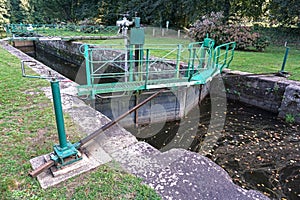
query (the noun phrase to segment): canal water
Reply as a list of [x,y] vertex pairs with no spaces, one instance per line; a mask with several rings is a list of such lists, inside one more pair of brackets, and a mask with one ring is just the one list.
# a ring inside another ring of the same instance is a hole
[[[163,125],[147,125],[140,127],[132,127],[126,128],[140,139],[149,143],[155,147],[163,151],[173,147],[182,147],[195,152],[200,152],[211,159],[227,171],[232,178],[234,182],[244,188],[258,190],[273,199],[281,199],[300,200],[300,125],[287,123],[277,118],[276,114],[265,111],[256,107],[241,103],[237,101],[227,100],[227,109],[225,115],[225,122],[222,128],[218,130],[216,142],[208,151],[204,152],[201,149],[206,137],[210,136],[215,133],[210,132],[211,110],[211,101],[208,96],[201,104],[198,109],[196,109],[184,119],[178,121],[166,123]],[[164,127],[153,136],[153,129],[158,130],[154,127]],[[183,135],[188,135],[188,137],[182,137]],[[197,126],[194,125],[197,120]],[[184,138],[184,142],[180,139]],[[146,136],[151,135],[151,137]]]
[[[281,199],[300,200],[300,125],[287,123],[277,118],[277,115],[249,105],[241,103],[237,101],[228,100],[217,106],[226,106],[226,111],[221,113],[215,112],[211,113],[212,108],[211,99],[208,97],[203,100],[199,106],[191,111],[189,115],[182,119],[177,121],[158,124],[150,124],[137,127],[127,127],[126,129],[133,133],[139,140],[145,141],[162,151],[165,151],[172,148],[184,148],[194,152],[198,152],[208,157],[226,170],[232,178],[234,182],[244,188],[258,190],[273,199]],[[51,57],[54,68],[59,65],[74,69],[73,64],[69,64],[64,61],[57,58]],[[211,124],[212,117],[218,117],[222,119],[219,124]],[[62,70],[65,76],[73,80],[74,70],[71,70],[72,74],[66,74],[67,70]],[[51,67],[51,63],[47,62],[47,66]],[[210,147],[204,149],[203,146]]]

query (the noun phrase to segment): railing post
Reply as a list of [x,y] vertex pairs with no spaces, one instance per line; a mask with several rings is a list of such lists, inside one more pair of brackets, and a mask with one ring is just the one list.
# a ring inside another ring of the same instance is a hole
[[181,49],[182,45],[180,43],[178,46],[177,56],[176,63],[176,74],[175,78],[179,78],[180,67],[180,63]]
[[[133,49],[131,44],[129,47],[129,58],[130,62],[129,73],[129,81],[131,82],[133,81],[133,77],[134,67],[135,63],[133,57]],[[125,79],[126,81],[126,77],[128,72],[127,73],[125,69]]]
[[147,89],[148,80],[149,76],[149,65],[150,53],[149,49],[146,49],[146,70],[145,85],[145,89]]
[[214,67],[218,66],[219,62],[220,50],[219,46],[218,48],[217,46],[215,56],[216,56],[215,61],[215,65],[214,63],[215,66]]
[[87,85],[90,86],[92,85],[91,80],[91,76],[90,63],[89,48],[87,44],[84,44],[84,54],[86,65],[86,77]]
[[191,64],[192,66],[192,48],[190,44],[188,47],[189,55],[188,64],[188,68],[186,74],[187,77],[190,77],[190,73],[191,75],[190,71],[192,67]]

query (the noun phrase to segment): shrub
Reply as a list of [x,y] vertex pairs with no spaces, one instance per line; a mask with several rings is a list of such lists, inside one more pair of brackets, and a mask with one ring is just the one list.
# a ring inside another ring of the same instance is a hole
[[243,26],[236,23],[231,24],[227,23],[224,17],[222,12],[215,13],[213,11],[210,15],[206,15],[201,18],[201,20],[197,20],[191,27],[189,30],[189,36],[198,41],[202,41],[207,35],[211,38],[214,39],[216,44],[218,45],[229,42],[236,41],[236,48],[243,50],[247,49],[250,47],[255,47],[259,51],[263,51],[269,44],[269,43],[266,37],[264,37],[258,33],[254,32],[252,27]]

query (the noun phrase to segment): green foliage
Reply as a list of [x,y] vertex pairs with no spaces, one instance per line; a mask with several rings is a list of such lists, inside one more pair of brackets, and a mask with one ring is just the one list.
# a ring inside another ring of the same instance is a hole
[[[126,1],[108,0],[96,1],[98,0],[66,0],[62,1],[54,0],[1,0],[0,7],[1,13],[7,14],[12,23],[51,23],[66,22],[77,23],[85,19],[91,19],[105,25],[114,25],[116,20],[120,17],[121,14],[127,13],[134,17],[136,11],[141,18],[143,24],[148,24],[165,27],[166,21],[170,21],[170,27],[174,27],[178,28],[187,27],[202,16],[214,12],[223,12],[225,21],[232,19],[242,19],[246,21],[257,21],[268,20],[271,24],[292,25],[296,25],[299,23],[300,1],[292,0],[229,0],[199,1],[173,0],[169,1],[161,0],[147,0],[143,1],[133,0]],[[10,2],[7,8],[3,6],[6,2]],[[1,23],[1,14],[0,16],[0,25]]]
[[295,121],[295,117],[291,114],[286,114],[285,119],[286,122],[289,123],[294,123]]
[[203,41],[207,34],[211,38],[215,40],[216,44],[218,45],[229,42],[235,41],[237,45],[235,49],[240,49],[242,50],[249,49],[249,47],[255,47],[259,51],[265,50],[265,47],[269,45],[269,43],[266,37],[262,37],[259,33],[253,32],[253,27],[242,26],[238,24],[231,24],[227,23],[224,19],[224,14],[220,12],[214,13],[213,11],[210,15],[206,15],[201,18],[201,20],[197,20],[189,30],[189,36],[198,41]]
[[256,32],[258,32],[263,35],[267,35],[271,44],[275,45],[282,46],[287,42],[287,45],[290,46],[296,46],[300,47],[300,42],[299,44],[300,38],[300,28],[296,28],[280,27],[269,27],[255,26],[254,28]]
[[2,0],[0,3],[0,26],[9,22],[8,4],[7,0]]
[[271,0],[269,5],[268,8],[270,11],[270,16],[271,24],[285,26],[285,27],[293,25],[295,25],[299,26],[300,22],[299,15],[300,17],[300,1],[298,0]]

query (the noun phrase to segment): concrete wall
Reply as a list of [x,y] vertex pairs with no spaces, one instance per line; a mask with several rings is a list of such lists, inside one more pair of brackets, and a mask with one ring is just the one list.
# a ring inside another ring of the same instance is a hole
[[[138,111],[133,113],[119,123],[126,127],[131,126],[136,122],[139,124],[146,124],[158,122],[162,122],[178,120],[186,115],[196,106],[198,106],[200,91],[200,86],[194,86],[190,87],[181,87],[174,90],[167,91],[160,94],[155,98],[144,105]],[[115,119],[116,118],[127,111],[138,103],[143,101],[151,95],[157,90],[152,90],[139,93],[127,93],[123,95],[115,97],[109,98],[97,98],[95,102],[91,102],[89,103],[99,111],[111,119]]]
[[254,75],[254,74],[236,71],[225,70],[223,75],[226,89],[227,97],[231,99],[238,100],[245,103],[256,106],[268,111],[272,112],[277,113],[280,118],[286,118],[288,115],[294,122],[300,123],[300,82],[289,80],[283,77],[276,76],[272,74],[266,75]]

